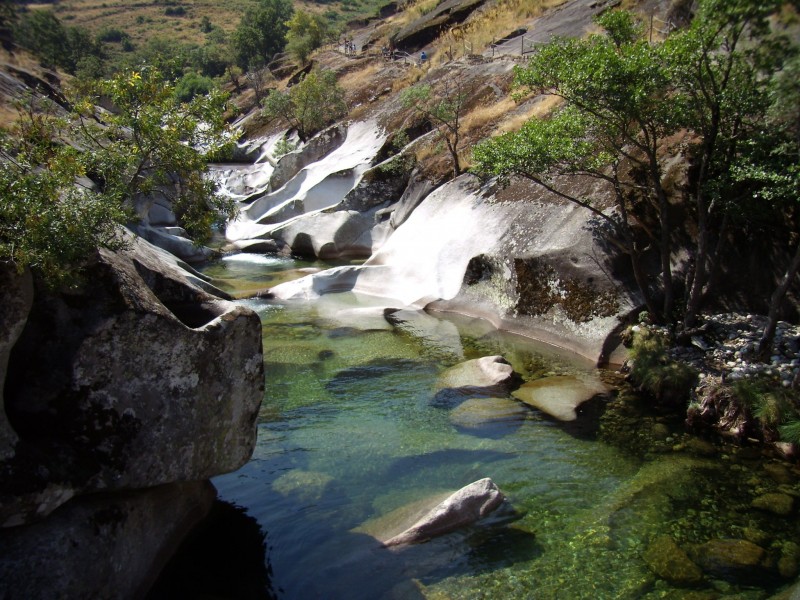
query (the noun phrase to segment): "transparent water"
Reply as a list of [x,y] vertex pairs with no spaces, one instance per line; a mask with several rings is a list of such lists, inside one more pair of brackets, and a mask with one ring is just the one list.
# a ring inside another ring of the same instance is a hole
[[[526,379],[552,373],[597,377],[590,364],[526,339],[497,332],[480,322],[402,313],[399,324],[390,325],[380,304],[348,294],[336,294],[314,303],[282,304],[242,299],[262,317],[266,387],[254,457],[242,470],[213,479],[222,499],[245,508],[266,533],[273,591],[286,599],[461,598],[682,598],[686,592],[656,578],[641,557],[654,536],[668,533],[681,543],[700,543],[714,536],[738,538],[746,525],[779,535],[787,524],[741,509],[759,465],[704,459],[678,452],[648,453],[648,460],[595,436],[566,429],[530,409],[484,426],[466,427],[453,420],[453,408],[432,403],[438,376],[444,369],[468,359],[497,354],[505,356]],[[483,477],[491,477],[509,500],[498,514],[477,525],[424,544],[392,551],[381,546],[373,536],[388,538],[386,519],[395,510],[456,489]],[[205,271],[234,293],[272,285],[308,266],[288,259],[246,258],[223,261]],[[708,579],[701,588],[742,598],[766,598],[764,589]],[[762,582],[771,591],[787,581]]]

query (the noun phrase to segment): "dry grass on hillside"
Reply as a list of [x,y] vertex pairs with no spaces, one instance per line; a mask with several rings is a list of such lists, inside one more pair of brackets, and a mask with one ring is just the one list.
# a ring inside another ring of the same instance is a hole
[[566,0],[501,0],[495,4],[480,9],[463,26],[451,28],[435,42],[438,52],[433,53],[432,60],[436,65],[468,54],[479,54],[490,48],[493,43],[520,27],[524,22],[566,2]]
[[[134,1],[130,0],[106,0],[102,2],[95,0],[65,0],[57,4],[44,6],[52,9],[65,24],[82,26],[95,34],[104,29],[116,28],[128,33],[134,43],[142,42],[155,37],[167,38],[173,41],[202,44],[206,39],[206,34],[201,31],[200,24],[203,17],[208,17],[212,24],[227,32],[233,31],[238,24],[246,8],[254,4],[254,0],[226,0],[223,4],[217,0],[195,0],[180,2],[168,6],[160,3]],[[183,8],[186,13],[182,16],[171,16],[166,14],[167,9]]]

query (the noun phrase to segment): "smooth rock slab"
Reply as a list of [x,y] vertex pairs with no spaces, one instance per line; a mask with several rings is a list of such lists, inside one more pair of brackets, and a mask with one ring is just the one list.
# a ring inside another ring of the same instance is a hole
[[526,383],[511,394],[516,398],[561,421],[573,421],[577,419],[577,410],[581,404],[606,391],[605,387],[598,382],[590,384],[571,376],[554,376],[540,379]]
[[385,546],[394,546],[419,543],[455,530],[473,523],[486,516],[500,506],[505,497],[490,478],[484,478],[462,488],[443,501],[410,527],[398,535],[383,542]]

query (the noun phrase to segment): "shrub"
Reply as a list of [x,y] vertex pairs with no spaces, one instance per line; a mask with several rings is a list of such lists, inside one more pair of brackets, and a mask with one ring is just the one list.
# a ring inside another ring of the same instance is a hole
[[209,94],[215,87],[214,82],[209,78],[194,72],[188,72],[176,83],[175,90],[175,96],[177,100],[184,103],[189,102],[197,96]]
[[692,388],[697,384],[697,372],[687,364],[669,359],[667,352],[669,348],[669,338],[661,331],[641,327],[634,335],[630,353],[633,363],[631,378],[642,390],[652,395],[659,403],[676,406],[687,404]]

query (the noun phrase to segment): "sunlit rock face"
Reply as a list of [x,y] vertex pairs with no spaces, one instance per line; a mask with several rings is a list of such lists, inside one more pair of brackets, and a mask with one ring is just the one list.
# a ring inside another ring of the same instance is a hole
[[[365,175],[372,167],[386,139],[386,134],[372,121],[354,123],[347,128],[337,127],[322,133],[303,147],[281,158],[271,174],[266,192],[248,200],[237,220],[229,224],[225,236],[232,242],[255,239],[278,239],[297,254],[329,258],[345,256],[368,256],[372,250],[371,230],[375,225],[374,212],[403,191],[382,192],[378,190],[372,193],[351,196],[349,204],[342,204],[349,193],[358,189]],[[328,209],[341,204],[342,210],[334,213]]]
[[[311,298],[350,287],[355,292],[392,299],[386,306],[403,306],[459,312],[488,319],[496,326],[514,331],[533,332],[540,338],[600,362],[612,359],[621,319],[639,303],[624,257],[616,256],[607,243],[600,225],[586,209],[546,196],[540,189],[518,182],[503,190],[469,175],[463,175],[428,194],[362,267],[345,267],[278,286],[272,290],[277,298]],[[589,182],[576,182],[580,192],[602,198],[603,190],[592,188]]]
[[185,273],[176,262],[165,262],[163,252],[138,238],[130,240],[131,248],[118,254],[102,250],[88,270],[82,287],[57,293],[38,286],[25,328],[11,352],[5,387],[5,407],[9,422],[19,439],[13,454],[0,465],[0,525],[11,526],[37,521],[74,496],[91,491],[142,488],[177,481],[200,480],[238,468],[250,458],[256,437],[255,421],[263,393],[263,372],[259,318],[251,311],[207,293],[208,284]]

